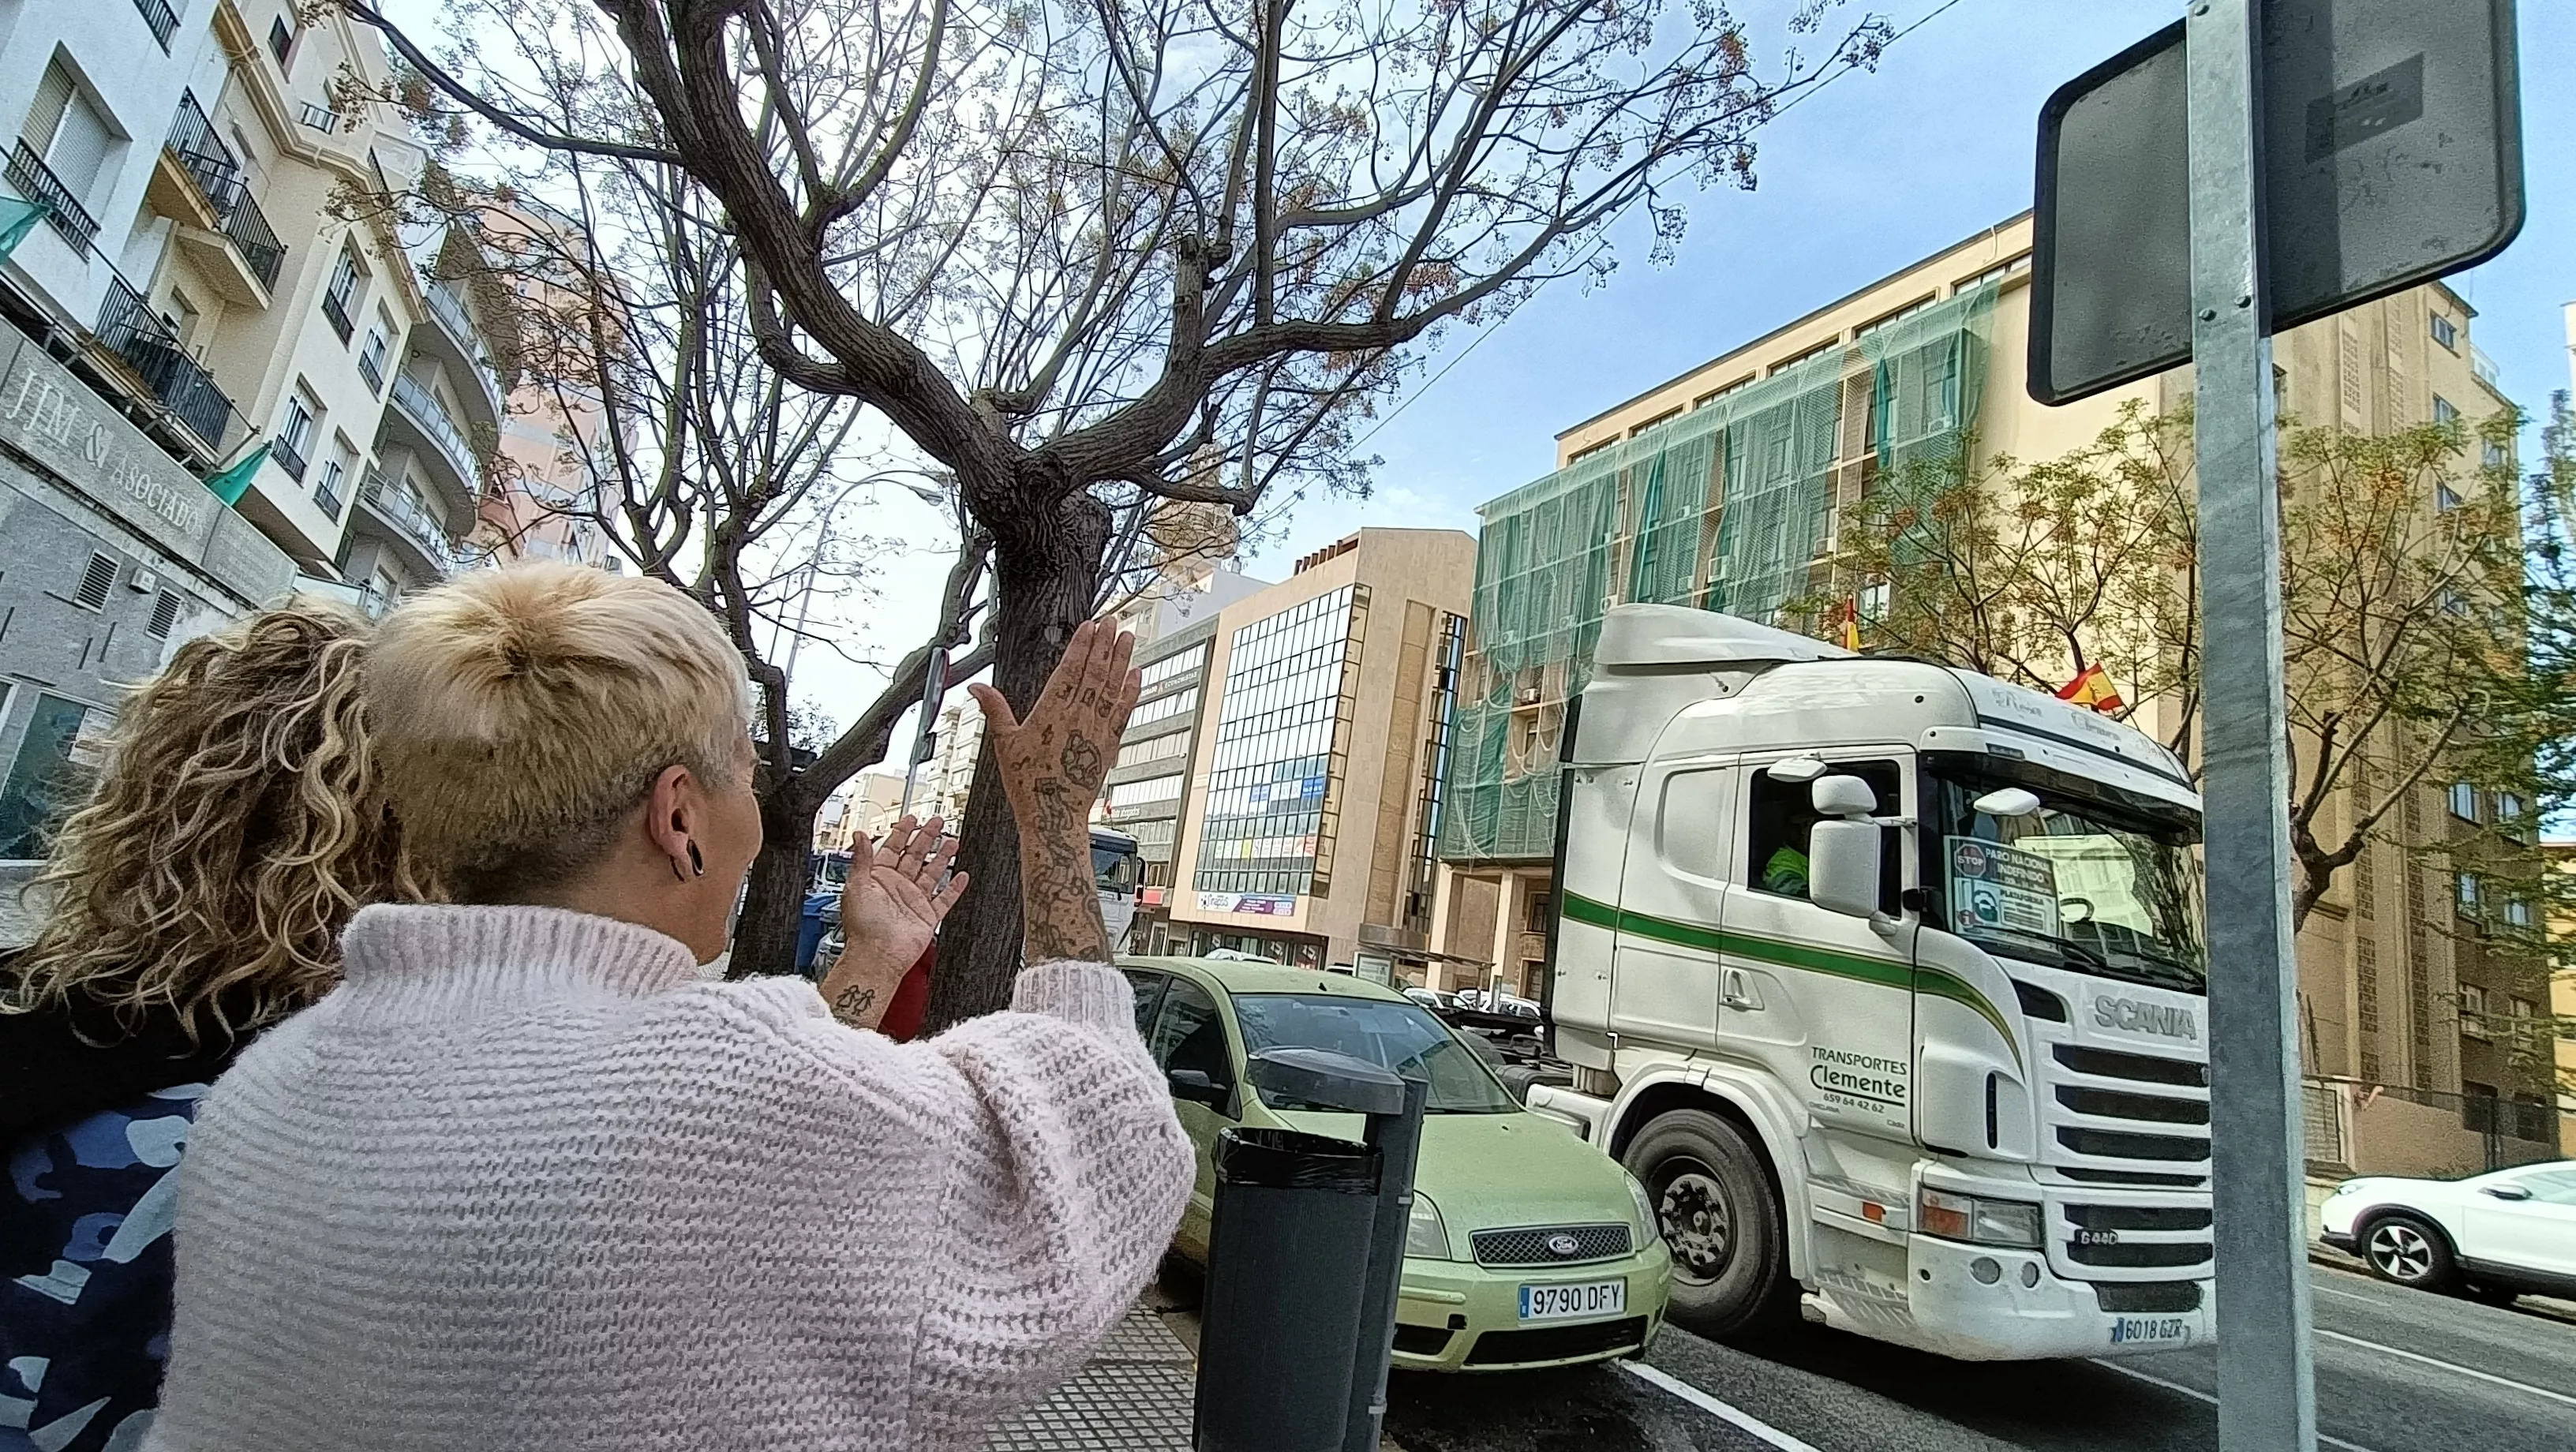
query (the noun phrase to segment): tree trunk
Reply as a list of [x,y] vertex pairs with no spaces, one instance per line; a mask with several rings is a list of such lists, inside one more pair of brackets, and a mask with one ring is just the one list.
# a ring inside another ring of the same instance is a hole
[[[994,685],[1018,713],[1026,713],[1061,656],[1072,629],[1092,614],[1109,533],[1109,511],[1087,494],[1076,493],[1061,506],[1055,519],[1035,529],[996,533],[995,597],[990,629],[995,649]],[[960,835],[958,865],[971,875],[968,888],[940,931],[925,1032],[1008,1007],[1021,956],[1019,840],[988,742],[978,762]]]
[[815,809],[803,803],[803,792],[778,792],[762,800],[764,842],[752,865],[732,939],[727,978],[793,973],[802,904],[806,895]]

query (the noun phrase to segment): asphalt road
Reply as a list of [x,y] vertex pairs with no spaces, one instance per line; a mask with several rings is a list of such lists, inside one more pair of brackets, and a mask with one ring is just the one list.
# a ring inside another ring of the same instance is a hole
[[[1387,1431],[1404,1452],[1962,1452],[2203,1452],[2216,1447],[2215,1349],[2201,1348],[2119,1360],[1968,1365],[1804,1326],[1756,1355],[1667,1329],[1647,1357],[1648,1375],[1626,1366],[1489,1377],[1399,1376],[1393,1389]],[[2498,1309],[2402,1289],[2319,1265],[2313,1268],[2320,1444],[2337,1452],[2567,1452],[2576,1446],[2576,1319],[2542,1309]]]

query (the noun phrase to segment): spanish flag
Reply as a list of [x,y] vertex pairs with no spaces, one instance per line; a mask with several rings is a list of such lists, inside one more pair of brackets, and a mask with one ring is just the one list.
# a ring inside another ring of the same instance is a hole
[[2074,679],[2055,693],[2058,699],[2103,713],[2112,713],[2123,709],[2125,704],[2112,680],[2099,663],[2086,665]]
[[1847,599],[1844,603],[1843,612],[1842,647],[1857,654],[1863,649],[1859,625],[1860,614],[1856,599]]

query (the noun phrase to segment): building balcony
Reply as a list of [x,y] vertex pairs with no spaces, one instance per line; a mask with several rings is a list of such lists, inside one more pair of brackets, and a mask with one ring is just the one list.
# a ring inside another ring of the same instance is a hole
[[285,249],[248,189],[245,173],[190,92],[185,92],[146,194],[153,206],[179,223],[178,241],[189,249],[218,290],[230,300],[265,307],[281,268]]
[[490,418],[477,420],[497,427],[505,411],[505,395],[486,342],[463,297],[447,282],[431,281],[423,290],[435,328],[415,332],[416,341],[438,355],[452,370],[473,375],[483,396],[472,401],[489,407]]
[[22,138],[14,143],[5,168],[6,181],[25,199],[44,206],[47,221],[81,258],[88,258],[99,225],[75,197]]
[[210,373],[183,350],[177,337],[122,278],[112,277],[96,333],[98,340],[133,372],[143,386],[211,450],[220,451],[234,410],[233,402],[217,387]]
[[137,8],[163,52],[167,54],[170,50],[178,19],[176,12],[168,0],[133,0]]
[[427,387],[407,375],[397,373],[392,380],[391,396],[394,406],[384,412],[384,437],[393,444],[410,447],[427,465],[421,471],[432,490],[442,493],[455,509],[469,512],[476,508],[482,492],[483,461],[460,426]]
[[384,540],[393,547],[397,559],[423,583],[443,579],[457,568],[453,544],[412,485],[388,480],[379,466],[370,465],[359,493],[359,512],[353,517],[351,529]]

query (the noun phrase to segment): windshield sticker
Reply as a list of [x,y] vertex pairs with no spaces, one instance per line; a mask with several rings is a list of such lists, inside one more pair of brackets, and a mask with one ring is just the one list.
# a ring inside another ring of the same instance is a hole
[[1950,878],[1949,898],[1957,931],[1966,932],[1983,927],[2061,936],[2062,928],[2054,868],[2049,858],[1973,838],[1952,836],[1946,839]]

